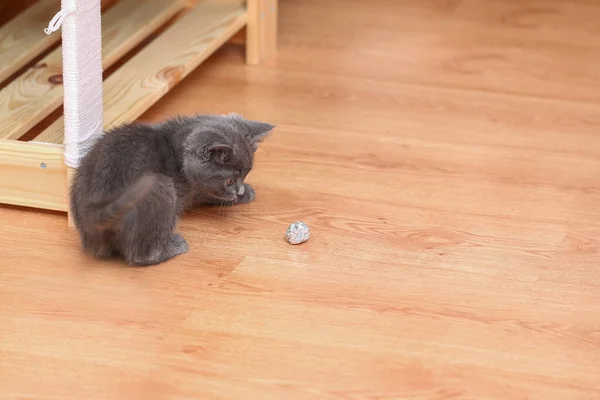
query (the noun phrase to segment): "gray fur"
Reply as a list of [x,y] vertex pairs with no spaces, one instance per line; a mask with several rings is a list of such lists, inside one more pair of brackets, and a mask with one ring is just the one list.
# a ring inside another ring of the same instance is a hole
[[157,124],[130,123],[113,129],[100,138],[83,160],[76,173],[70,193],[72,215],[85,251],[100,258],[121,254],[129,265],[142,266],[158,264],[188,251],[188,245],[182,236],[174,232],[179,216],[188,208],[202,204],[238,204],[252,202],[255,197],[254,189],[244,181],[253,166],[254,153],[258,144],[275,127],[269,124],[247,120],[236,114],[223,116],[203,115],[192,117],[180,117]]

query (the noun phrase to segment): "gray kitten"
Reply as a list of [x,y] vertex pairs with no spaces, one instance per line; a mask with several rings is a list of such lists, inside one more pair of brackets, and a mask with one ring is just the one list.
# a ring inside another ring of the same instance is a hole
[[121,254],[129,265],[144,266],[157,264],[188,251],[188,245],[182,236],[174,232],[179,217],[184,210],[199,204],[239,204],[254,201],[254,190],[244,180],[252,168],[254,156],[258,143],[275,127],[271,124],[247,120],[235,114],[225,116],[209,115],[177,118],[153,125],[138,123],[127,124],[113,129],[99,139],[84,158],[76,172],[70,194],[72,215],[85,251],[100,258]]

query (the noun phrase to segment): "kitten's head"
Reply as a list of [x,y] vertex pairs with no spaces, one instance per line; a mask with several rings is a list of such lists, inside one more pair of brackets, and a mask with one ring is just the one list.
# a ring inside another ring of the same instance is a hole
[[193,120],[191,132],[186,139],[184,145],[183,170],[186,177],[194,189],[212,197],[218,201],[236,201],[238,193],[242,195],[244,180],[253,167],[254,154],[259,144],[270,132],[275,126],[262,122],[247,120],[236,114],[230,114],[222,116],[199,116]]

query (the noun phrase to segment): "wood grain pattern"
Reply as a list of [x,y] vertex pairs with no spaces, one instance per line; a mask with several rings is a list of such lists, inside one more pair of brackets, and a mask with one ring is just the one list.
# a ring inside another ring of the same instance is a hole
[[63,159],[63,147],[59,145],[50,145],[26,143],[9,140],[0,140],[0,203],[63,211],[67,211],[66,184],[66,169]]
[[[0,124],[3,128],[0,134],[0,138],[17,139],[61,105],[63,98],[62,75],[62,48],[58,48],[39,61],[36,65],[14,80],[0,91]],[[183,5],[181,1],[159,0],[151,0],[140,3],[132,0],[123,0],[107,11],[103,17],[102,44],[103,68],[108,68],[181,9]]]
[[60,4],[53,0],[40,0],[25,9],[24,11],[8,22],[0,27],[0,83],[38,56],[44,51],[60,41],[60,34],[46,35],[43,30],[48,24],[52,18],[60,9]]
[[[202,1],[193,11],[183,17],[104,81],[104,123],[107,128],[125,122],[134,120],[184,78],[246,24],[246,8],[235,0]],[[34,139],[39,142],[62,143],[64,138],[64,118],[61,117]]]
[[[256,188],[256,202],[235,208],[199,208],[182,217],[178,229],[190,243],[190,252],[156,268],[131,269],[118,260],[94,261],[81,253],[76,232],[66,227],[64,215],[0,207],[0,392],[8,398],[90,399],[433,400],[587,400],[600,398],[600,190],[599,81],[598,57],[600,6],[593,0],[432,0],[426,1],[362,0],[281,0],[281,42],[276,56],[257,66],[246,66],[244,46],[226,45],[139,118],[155,122],[176,114],[233,112],[278,124],[274,132],[259,148],[249,182]],[[289,246],[282,237],[288,224],[302,219],[312,228],[312,239],[300,246]]]

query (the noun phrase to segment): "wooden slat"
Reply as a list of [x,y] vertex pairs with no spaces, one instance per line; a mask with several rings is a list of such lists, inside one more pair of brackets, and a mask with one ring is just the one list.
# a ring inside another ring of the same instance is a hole
[[[3,129],[0,133],[0,138],[15,139],[21,136],[62,104],[63,97],[62,76],[62,50],[59,48],[49,54],[36,65],[12,82],[0,92],[0,125]],[[112,8],[108,10],[103,18],[103,29],[102,33],[103,47],[103,67],[107,68],[130,50],[184,7],[182,1],[166,0],[146,0],[142,2],[135,0],[122,0]]]
[[67,211],[67,177],[66,166],[63,161],[63,146],[59,145],[30,143],[0,139],[0,203],[63,211]]
[[0,83],[17,71],[34,58],[60,40],[60,34],[46,35],[43,30],[56,12],[60,11],[60,2],[55,0],[40,0],[7,23],[0,27]]
[[[238,1],[205,1],[171,27],[118,70],[104,82],[104,126],[108,127],[136,119],[138,117],[179,82],[245,25],[247,16],[245,7]],[[63,142],[64,119],[61,117],[34,140],[42,142],[59,143]]]

